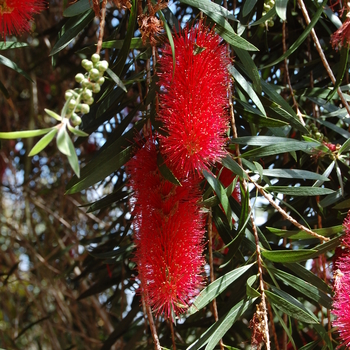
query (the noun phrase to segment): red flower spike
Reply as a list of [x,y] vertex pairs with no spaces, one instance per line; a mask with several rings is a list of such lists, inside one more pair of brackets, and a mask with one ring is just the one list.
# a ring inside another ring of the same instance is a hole
[[333,326],[338,327],[339,334],[341,339],[341,343],[339,346],[345,345],[348,349],[350,346],[350,296],[349,292],[350,288],[350,212],[343,223],[345,235],[342,239],[343,250],[336,263],[337,270],[336,270],[334,278],[334,286],[333,309],[332,313],[338,317],[332,322]]
[[348,18],[337,31],[332,34],[331,39],[331,44],[334,49],[345,47],[348,48],[350,47],[350,19]]
[[38,13],[42,11],[45,7],[46,1],[40,0],[0,0],[0,32],[5,40],[7,35],[18,35],[26,31],[30,31],[30,26],[29,22],[33,19],[33,15]]
[[141,288],[147,303],[158,313],[164,313],[165,317],[172,318],[173,313],[178,314],[186,310],[191,301],[198,293],[203,281],[203,268],[204,264],[203,251],[204,222],[197,203],[200,198],[197,186],[193,181],[187,180],[183,181],[182,186],[176,186],[163,178],[157,166],[157,152],[154,139],[149,139],[146,143],[127,164],[127,170],[130,176],[130,184],[134,192],[133,197],[133,210],[135,230],[136,231],[134,240],[136,247],[135,260],[138,266],[139,278],[141,282]]
[[221,38],[200,22],[196,28],[185,29],[183,33],[174,38],[176,67],[173,75],[173,60],[171,47],[168,43],[162,51],[159,61],[160,67],[159,72],[161,92],[159,98],[159,118],[162,122],[167,135],[159,135],[162,154],[167,161],[168,166],[179,179],[185,178],[190,174],[200,173],[204,169],[224,156],[225,152],[223,147],[226,141],[225,133],[228,126],[228,99],[227,90],[229,79],[227,68],[230,62],[225,46],[220,44]]

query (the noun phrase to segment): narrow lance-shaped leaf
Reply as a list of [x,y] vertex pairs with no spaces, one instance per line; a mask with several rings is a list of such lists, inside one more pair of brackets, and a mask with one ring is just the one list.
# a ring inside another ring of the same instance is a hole
[[33,156],[37,154],[47,146],[52,140],[55,136],[59,130],[55,127],[50,131],[38,141],[34,147],[33,147],[28,156]]
[[304,305],[292,296],[285,292],[277,289],[272,286],[269,287],[273,290],[273,292],[266,289],[265,293],[269,302],[274,305],[283,312],[292,317],[302,322],[306,323],[317,324],[318,320],[315,315],[314,315],[305,308]]
[[71,155],[69,147],[69,144],[70,138],[67,131],[66,127],[66,123],[65,123],[63,124],[62,124],[58,132],[57,137],[57,146],[60,152],[68,156],[70,156]]
[[271,261],[281,263],[288,263],[305,261],[311,257],[318,251],[315,250],[303,249],[300,249],[296,250],[276,250],[272,251],[264,250],[261,253],[263,257]]
[[200,293],[197,297],[195,301],[188,311],[190,315],[195,313],[200,310],[208,304],[224,291],[225,289],[252,267],[255,264],[250,264],[245,266],[240,267],[232,271],[217,279],[204,289]]

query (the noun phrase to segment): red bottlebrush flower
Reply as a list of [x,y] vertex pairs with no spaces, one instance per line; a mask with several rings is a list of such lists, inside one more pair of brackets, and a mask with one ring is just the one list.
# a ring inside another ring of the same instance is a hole
[[134,241],[136,246],[135,260],[137,264],[141,286],[146,302],[158,313],[164,313],[167,318],[172,317],[173,313],[178,314],[184,311],[198,293],[203,281],[203,268],[204,264],[203,251],[204,222],[197,203],[200,197],[195,183],[188,180],[183,182],[181,186],[177,186],[162,177],[157,164],[157,153],[155,141],[151,138],[146,143],[127,164],[127,169],[130,176],[130,183],[134,192],[133,199],[135,222],[135,237]]
[[340,345],[345,345],[347,348],[350,347],[350,296],[349,292],[350,288],[350,211],[343,223],[345,234],[342,240],[343,251],[336,263],[337,270],[336,270],[334,278],[334,288],[333,309],[332,313],[338,317],[333,322],[333,326],[338,327],[339,334],[342,342]]
[[338,30],[332,34],[331,39],[331,44],[334,49],[345,47],[348,48],[350,47],[350,18],[347,18],[346,20]]
[[45,7],[46,1],[40,0],[0,0],[0,31],[5,40],[7,35],[18,35],[25,31],[29,31],[30,27],[29,22],[33,19],[33,15],[38,13],[42,11]]
[[160,68],[159,72],[161,92],[159,98],[159,118],[163,123],[167,136],[160,135],[161,152],[167,160],[167,165],[179,178],[185,178],[191,173],[199,173],[210,164],[215,162],[225,154],[223,146],[226,140],[224,135],[228,125],[228,113],[226,108],[228,104],[227,89],[229,82],[227,67],[230,63],[225,46],[220,44],[221,38],[200,22],[196,28],[185,29],[183,33],[174,37],[175,55],[175,71],[173,71],[173,60],[171,47],[168,43],[162,51],[162,55],[159,60]]

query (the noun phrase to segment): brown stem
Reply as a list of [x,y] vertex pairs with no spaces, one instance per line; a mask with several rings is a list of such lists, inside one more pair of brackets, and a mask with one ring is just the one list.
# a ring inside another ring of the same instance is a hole
[[105,23],[106,11],[107,0],[103,0],[101,10],[100,22],[99,29],[100,27],[99,35],[96,52],[99,55],[102,47],[104,32]]
[[[312,27],[311,34],[314,42],[322,62],[333,84],[335,84],[336,80],[336,79],[332,71],[326,58],[322,48],[315,31]],[[307,9],[303,1],[304,0],[298,0],[298,3],[301,10],[303,14],[305,21],[307,25],[311,22],[308,13]],[[346,109],[348,114],[350,114],[350,108],[344,96],[340,87],[337,87],[337,92],[343,104]]]
[[[208,246],[209,256],[210,276],[211,283],[214,282],[215,278],[213,260],[213,249],[212,245],[213,241],[212,222],[212,213],[210,209],[208,217],[208,235],[209,241]],[[219,319],[217,308],[217,305],[215,297],[212,302],[212,305],[213,313],[215,321],[218,321]],[[220,341],[220,350],[224,350],[222,339]]]
[[[271,327],[274,339],[275,346],[276,350],[280,350],[278,340],[276,331],[275,327],[274,322],[271,322]],[[273,315],[271,307],[269,303],[267,303],[267,307],[269,316],[272,321],[273,319]]]
[[269,202],[283,217],[294,225],[302,231],[304,231],[317,238],[323,241],[329,241],[329,238],[327,237],[322,236],[314,232],[298,222],[282,209],[279,205],[275,203],[265,191],[263,187],[259,185],[245,172],[245,173],[249,180],[258,190]]
[[175,337],[174,327],[173,324],[172,320],[169,320],[171,333],[172,339],[172,344],[173,350],[176,350]]
[[147,303],[145,303],[146,310],[150,328],[154,344],[154,349],[157,350],[161,350],[161,348],[156,328],[154,322],[150,305],[147,305]]

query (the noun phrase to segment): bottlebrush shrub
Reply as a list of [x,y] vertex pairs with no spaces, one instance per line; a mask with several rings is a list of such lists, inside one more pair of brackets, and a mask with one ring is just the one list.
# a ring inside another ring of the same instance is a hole
[[333,314],[337,317],[333,322],[333,326],[338,327],[339,332],[342,344],[349,348],[350,346],[350,296],[349,292],[350,288],[350,213],[349,213],[343,224],[345,235],[342,240],[342,245],[343,249],[339,257],[336,262],[337,271],[335,272],[334,285]]
[[190,180],[183,181],[182,186],[176,186],[164,178],[159,171],[157,163],[157,149],[154,139],[150,138],[127,164],[127,170],[130,176],[130,184],[133,190],[133,210],[135,230],[135,236],[134,241],[136,245],[135,261],[137,263],[142,292],[147,303],[158,313],[164,313],[165,317],[172,318],[174,313],[178,314],[186,310],[191,301],[198,293],[203,282],[203,268],[204,264],[203,249],[204,226],[203,215],[200,211],[197,203],[200,198],[197,185]]
[[173,60],[171,47],[167,43],[162,50],[159,62],[159,83],[161,90],[159,97],[159,118],[162,122],[167,135],[160,135],[161,152],[167,160],[167,165],[180,179],[185,178],[192,173],[199,173],[224,155],[225,134],[228,124],[228,101],[227,90],[229,79],[227,68],[230,62],[227,53],[226,47],[220,43],[222,39],[200,21],[197,27],[190,29],[186,28],[182,33],[174,37],[175,55],[176,65],[173,73]]
[[39,13],[44,9],[46,5],[46,1],[40,0],[4,0],[0,2],[0,32],[5,39],[7,35],[18,35],[25,31],[30,31],[30,26],[29,22],[33,19],[33,15]]

